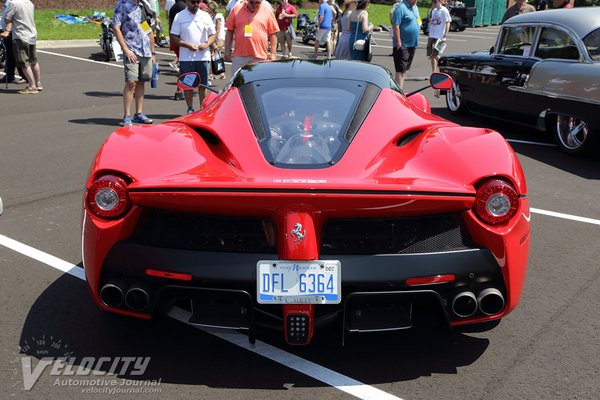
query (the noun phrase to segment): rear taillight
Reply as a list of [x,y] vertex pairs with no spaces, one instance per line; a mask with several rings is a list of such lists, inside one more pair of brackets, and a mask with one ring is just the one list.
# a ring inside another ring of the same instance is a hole
[[499,225],[507,223],[515,214],[518,208],[519,197],[517,192],[510,184],[503,180],[499,179],[491,179],[478,186],[474,207],[475,214],[484,222],[491,225]]
[[121,217],[129,210],[130,202],[128,195],[127,184],[124,179],[113,175],[104,175],[97,178],[93,183],[87,193],[86,200],[88,210],[93,214],[104,219],[116,219]]

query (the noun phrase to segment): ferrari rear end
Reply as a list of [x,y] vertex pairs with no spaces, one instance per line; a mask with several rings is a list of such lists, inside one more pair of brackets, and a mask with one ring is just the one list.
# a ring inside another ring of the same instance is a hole
[[[230,87],[201,112],[157,126],[122,128],[111,136],[97,155],[87,185],[83,217],[83,257],[87,280],[93,298],[104,310],[146,319],[179,305],[191,311],[190,323],[202,326],[247,330],[253,342],[257,324],[281,329],[288,344],[307,345],[322,325],[341,324],[344,334],[408,329],[419,319],[439,317],[453,327],[501,319],[517,306],[524,281],[529,247],[529,209],[524,176],[514,152],[499,134],[485,129],[461,127],[417,109],[396,87],[392,79],[376,78],[382,69],[356,63],[309,63],[299,67],[289,63],[271,63],[242,69]],[[434,305],[437,313],[418,315],[431,310],[420,305]],[[344,82],[333,79],[343,73]]]

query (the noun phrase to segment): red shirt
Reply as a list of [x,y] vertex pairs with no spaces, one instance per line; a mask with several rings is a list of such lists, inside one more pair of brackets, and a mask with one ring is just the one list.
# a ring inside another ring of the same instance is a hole
[[297,15],[297,12],[294,6],[290,4],[287,5],[283,11],[281,3],[277,6],[276,13],[275,13],[280,31],[284,31],[288,29],[289,26],[292,22],[292,18],[286,17],[279,17],[284,10],[286,14],[292,14]]

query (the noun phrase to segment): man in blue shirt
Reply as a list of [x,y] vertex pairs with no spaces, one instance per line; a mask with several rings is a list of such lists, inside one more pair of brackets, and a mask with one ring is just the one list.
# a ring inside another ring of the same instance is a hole
[[[139,0],[118,0],[115,7],[113,21],[113,28],[115,36],[123,51],[125,72],[125,85],[123,91],[124,118],[120,125],[127,126],[136,123],[150,124],[154,122],[142,112],[145,83],[151,79],[152,71],[152,64],[156,62],[154,46],[154,36],[146,14],[140,6]],[[129,111],[135,94],[135,107],[136,113],[132,119]]]
[[327,48],[327,58],[331,60],[332,54],[331,37],[331,33],[333,17],[333,10],[326,0],[319,0],[318,20],[316,26],[316,30],[314,52],[314,58],[316,59],[320,44],[325,43]]
[[417,45],[418,47],[419,30],[418,17],[415,12],[413,7],[416,3],[416,0],[405,0],[397,6],[392,16],[393,48],[393,56],[395,68],[395,77],[401,89],[403,88],[405,74],[410,68]]

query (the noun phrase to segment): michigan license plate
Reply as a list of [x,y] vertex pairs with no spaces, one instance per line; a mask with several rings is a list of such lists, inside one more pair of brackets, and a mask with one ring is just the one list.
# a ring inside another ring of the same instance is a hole
[[341,281],[340,262],[336,260],[316,261],[293,261],[271,260],[262,260],[257,263],[257,299],[259,304],[339,304],[341,300]]

